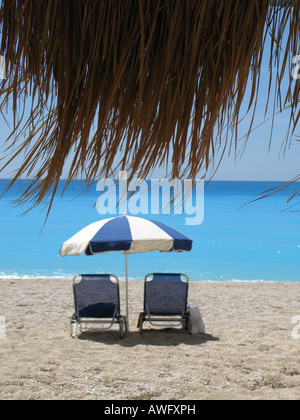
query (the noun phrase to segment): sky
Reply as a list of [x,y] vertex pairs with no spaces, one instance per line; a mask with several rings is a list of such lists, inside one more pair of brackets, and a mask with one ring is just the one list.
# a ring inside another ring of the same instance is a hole
[[[226,154],[221,163],[214,177],[214,180],[221,180],[282,181],[288,181],[292,179],[300,173],[300,161],[299,157],[300,151],[300,145],[297,141],[297,131],[293,137],[289,148],[283,148],[284,139],[286,138],[287,129],[289,122],[288,112],[276,117],[273,135],[270,146],[271,121],[266,122],[261,126],[255,124],[253,132],[251,134],[244,151],[239,157],[235,158],[234,153]],[[247,132],[247,127],[244,125],[243,137]],[[241,140],[240,150],[243,149]],[[213,173],[213,167],[210,172]]]
[[[289,122],[289,113],[285,112],[278,114],[275,119],[272,141],[270,149],[269,146],[271,127],[271,120],[267,120],[273,115],[270,110],[265,117],[265,103],[269,81],[268,58],[268,50],[261,71],[261,80],[257,110],[252,132],[243,154],[236,159],[235,153],[231,152],[230,156],[226,153],[216,173],[215,172],[218,161],[218,156],[215,161],[215,167],[212,164],[206,178],[210,178],[214,174],[214,180],[253,181],[287,181],[292,179],[300,173],[299,157],[300,149],[300,144],[297,140],[297,133],[300,140],[300,129],[291,140],[290,147],[286,150],[282,150],[282,146],[286,135]],[[247,133],[251,117],[250,113],[238,126],[239,139],[238,148],[238,152],[243,149],[243,137]],[[10,129],[0,114],[0,152],[3,157],[4,144],[5,140],[10,133]],[[0,178],[11,178],[14,172],[19,166],[21,162],[21,157],[0,173]],[[12,113],[9,109],[5,115],[8,121],[12,121]],[[159,170],[153,173],[158,177],[162,177],[166,174]],[[290,74],[285,74],[285,82],[287,87],[290,80]],[[248,103],[249,91],[245,97],[245,105]],[[68,167],[67,165],[62,177],[66,177]],[[299,79],[291,83],[300,83]],[[291,72],[293,67],[291,62]]]
[[[214,178],[216,180],[251,180],[274,181],[287,181],[292,179],[300,173],[300,134],[300,129],[295,131],[294,135],[289,137],[290,142],[288,147],[283,147],[288,130],[290,118],[289,109],[279,113],[279,108],[276,109],[276,114],[272,132],[273,101],[270,101],[270,108],[265,115],[266,98],[268,93],[269,77],[269,72],[268,65],[264,62],[261,72],[261,79],[256,114],[251,134],[244,150],[245,136],[248,131],[252,115],[251,113],[238,125],[238,138],[240,139],[238,147],[238,156],[236,159],[234,153],[225,156]],[[290,83],[290,75],[286,74],[283,83],[283,93]],[[248,104],[249,93],[246,93],[244,103]],[[299,83],[300,79],[291,83]]]
[[[263,125],[259,126],[265,119],[264,115],[258,112],[259,116],[242,155],[236,158],[233,150],[230,154],[228,150],[215,174],[214,173],[217,167],[218,157],[215,160],[215,165],[210,168],[207,178],[210,178],[214,174],[214,180],[224,180],[243,181],[247,180],[254,181],[287,181],[293,178],[300,173],[300,144],[297,140],[297,130],[291,143],[290,147],[285,150],[281,149],[285,138],[287,130],[289,118],[288,111],[281,114],[276,117],[274,131],[270,149],[269,144],[271,128],[271,121],[265,122]],[[10,178],[21,162],[21,158],[19,158],[5,170],[0,173],[0,178]],[[2,151],[5,138],[11,133],[2,118],[1,123],[1,141]],[[245,122],[240,125],[241,138],[247,133],[247,124]],[[157,176],[162,177],[165,175],[163,171],[157,171]],[[240,140],[239,150],[243,149],[243,140]],[[67,167],[64,173],[64,178],[66,175]],[[300,137],[300,128],[298,134]]]

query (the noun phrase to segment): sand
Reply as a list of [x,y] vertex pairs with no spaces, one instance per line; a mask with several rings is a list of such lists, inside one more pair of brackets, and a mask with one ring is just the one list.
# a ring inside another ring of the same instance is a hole
[[[72,282],[68,280],[17,280],[0,280],[0,317],[2,321],[0,335],[0,399],[45,400],[63,399],[106,400],[157,400],[246,399],[283,400],[300,399],[300,304],[300,283],[191,283],[189,304],[200,307],[207,331],[206,335],[190,335],[183,331],[174,329],[148,330],[141,337],[134,325],[142,308],[143,283],[130,282],[130,332],[124,340],[120,340],[117,328],[107,332],[86,332],[78,339],[73,340],[70,336],[69,320],[73,312]],[[122,287],[122,301],[124,301],[124,282]]]

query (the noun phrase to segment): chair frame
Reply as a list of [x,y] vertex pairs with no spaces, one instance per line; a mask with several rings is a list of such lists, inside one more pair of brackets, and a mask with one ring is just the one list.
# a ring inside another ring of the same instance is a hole
[[[83,277],[88,275],[82,274],[80,275],[76,275],[73,279],[73,288],[74,300],[75,312],[71,318],[71,336],[75,339],[77,335],[77,328],[79,326],[80,332],[84,332],[85,326],[86,324],[97,325],[102,325],[101,331],[109,330],[114,324],[118,324],[119,328],[120,338],[124,338],[126,334],[127,328],[127,322],[126,317],[120,314],[120,284],[119,280],[117,276],[111,274],[107,275],[101,275],[97,274],[92,276],[99,277],[99,281],[102,276],[106,276],[109,277],[113,284],[112,278],[117,286],[118,300],[118,304],[115,309],[111,322],[110,323],[110,318],[94,318],[80,317],[79,313],[79,309],[77,305],[75,288],[76,284],[80,284]],[[108,324],[106,328],[104,326]]]
[[[188,310],[188,298],[189,282],[189,278],[187,275],[180,273],[181,281],[186,284],[187,289],[186,292],[186,301],[185,306],[181,314],[169,316],[170,315],[154,315],[150,313],[149,308],[147,302],[147,295],[146,291],[147,287],[147,283],[151,282],[154,279],[149,280],[150,277],[161,273],[150,273],[151,274],[146,275],[144,282],[144,311],[140,314],[137,326],[141,335],[143,332],[143,322],[149,322],[152,326],[169,327],[177,327],[181,325],[184,329],[190,332],[191,331],[190,320],[190,314]],[[171,276],[176,274],[170,273],[162,273]],[[182,278],[185,280],[183,282]]]

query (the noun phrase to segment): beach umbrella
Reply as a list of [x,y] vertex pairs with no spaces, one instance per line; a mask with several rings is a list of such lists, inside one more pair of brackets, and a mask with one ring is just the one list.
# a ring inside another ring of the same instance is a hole
[[125,256],[126,286],[126,309],[127,321],[129,320],[128,299],[128,267],[127,258],[129,254],[146,253],[155,251],[166,252],[188,252],[192,250],[192,240],[174,229],[158,221],[153,221],[142,218],[124,215],[125,216],[102,220],[89,225],[80,231],[62,245],[60,252],[60,257],[73,256],[78,256],[84,253],[88,256],[101,254],[111,252],[122,252]]

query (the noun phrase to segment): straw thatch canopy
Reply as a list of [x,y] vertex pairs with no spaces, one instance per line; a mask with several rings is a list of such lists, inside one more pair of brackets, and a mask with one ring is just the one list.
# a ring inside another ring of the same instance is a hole
[[170,163],[173,177],[184,175],[194,178],[202,168],[205,172],[217,150],[224,147],[226,142],[235,142],[237,125],[246,89],[250,84],[252,92],[249,102],[249,112],[254,115],[260,76],[262,55],[270,38],[270,79],[276,79],[276,98],[290,107],[291,129],[295,128],[300,115],[297,109],[299,94],[299,83],[289,83],[287,88],[282,82],[293,56],[299,53],[299,1],[234,0],[2,0],[0,13],[1,55],[5,57],[7,65],[7,80],[1,83],[0,113],[12,103],[14,115],[14,132],[7,142],[9,161],[24,155],[23,163],[15,175],[15,179],[34,174],[34,179],[22,199],[33,199],[33,204],[38,204],[55,191],[68,156],[73,156],[68,181],[80,173],[89,182],[102,176],[108,176],[118,169],[128,170],[135,176],[146,177],[155,166]]

